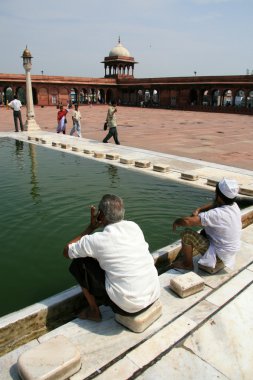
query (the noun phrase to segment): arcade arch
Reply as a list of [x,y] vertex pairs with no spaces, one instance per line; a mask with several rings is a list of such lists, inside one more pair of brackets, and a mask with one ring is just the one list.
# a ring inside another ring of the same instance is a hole
[[198,94],[196,90],[195,89],[191,89],[190,93],[189,98],[190,105],[197,105],[198,103]]
[[110,89],[108,89],[106,93],[106,103],[109,104],[113,101],[111,100],[115,100],[113,98],[113,91]]
[[24,88],[23,87],[19,87],[16,89],[16,93],[18,97],[18,98],[21,102],[22,104],[26,104],[26,93]]
[[245,97],[245,91],[240,89],[241,90],[238,90],[235,94],[235,106],[238,107],[244,107],[246,102],[244,101],[246,100]]
[[233,94],[231,90],[229,89],[230,90],[225,90],[223,94],[223,98],[222,105],[228,107],[226,106],[231,106],[233,103]]
[[78,102],[78,90],[75,88],[71,88],[70,93],[70,102],[73,104]]
[[13,98],[14,94],[12,87],[9,86],[5,88],[4,91],[4,104],[8,104]]
[[152,102],[154,105],[158,105],[159,103],[159,94],[158,90],[154,89],[152,95]]
[[253,108],[253,90],[251,91],[249,91],[248,94],[247,98],[247,102],[246,106],[249,108]]

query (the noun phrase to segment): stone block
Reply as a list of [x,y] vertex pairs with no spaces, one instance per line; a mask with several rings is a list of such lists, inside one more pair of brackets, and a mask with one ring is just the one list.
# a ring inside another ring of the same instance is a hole
[[85,149],[84,148],[83,153],[88,154],[94,154],[94,151],[89,149]]
[[139,161],[135,161],[135,166],[141,168],[149,168],[151,166],[151,162],[147,160],[137,160]]
[[245,185],[247,186],[240,187],[239,192],[241,194],[249,196],[253,196],[253,186],[251,185]]
[[70,144],[65,143],[61,143],[60,145],[62,149],[70,149]]
[[76,152],[80,152],[81,150],[81,148],[76,146],[72,146],[72,151]]
[[38,142],[40,142],[40,138],[39,137],[35,137],[35,141]]
[[198,264],[198,268],[210,274],[214,274],[218,272],[224,268],[225,267],[224,263],[220,260],[221,261],[217,261],[215,268],[208,267],[204,265],[200,264]]
[[191,171],[187,172],[182,172],[181,175],[181,179],[183,179],[191,181],[195,181],[199,179],[199,176],[193,172],[189,172]]
[[207,185],[214,186],[218,185],[217,184],[220,180],[221,179],[212,178],[208,178],[207,181]]
[[118,160],[119,158],[119,154],[115,153],[107,153],[106,155],[106,159],[113,160]]
[[23,380],[62,380],[67,379],[79,370],[81,366],[81,357],[79,352],[75,346],[65,337],[62,335],[58,335],[45,342],[38,345],[24,352],[19,356],[17,364],[19,373]]
[[60,147],[61,145],[61,143],[59,142],[54,142],[53,140],[52,145],[52,146],[56,147]]
[[162,305],[159,299],[155,303],[146,310],[139,314],[135,316],[123,316],[119,314],[115,313],[115,320],[122,325],[126,327],[130,330],[136,333],[140,333],[147,329],[147,328],[161,316],[162,312]]
[[177,276],[174,278],[170,280],[170,288],[177,294],[182,298],[184,298],[200,291],[204,288],[204,280],[194,272],[190,272],[182,275]]
[[94,152],[94,157],[97,158],[105,158],[105,153],[101,152]]
[[120,163],[125,164],[133,165],[134,163],[134,159],[123,157],[120,158]]
[[47,140],[45,139],[41,139],[41,143],[43,144],[47,144]]
[[155,171],[164,173],[169,172],[170,168],[170,166],[169,165],[157,164],[155,165],[153,165],[153,170]]

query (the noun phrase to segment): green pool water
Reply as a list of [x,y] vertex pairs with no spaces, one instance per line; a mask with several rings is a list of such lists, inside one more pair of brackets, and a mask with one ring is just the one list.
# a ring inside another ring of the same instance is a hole
[[211,200],[214,191],[208,191],[138,172],[70,154],[6,138],[0,138],[0,172],[1,178],[0,187],[1,197],[0,230],[1,254],[0,276],[2,286],[0,304],[0,312],[1,316],[41,300],[76,284],[68,271],[69,261],[62,256],[62,251],[66,242],[83,230],[89,222],[89,205],[97,204],[104,193],[113,193],[119,195],[124,199],[126,211],[125,219],[132,220],[140,225],[152,252],[179,239],[179,233],[172,233],[172,222],[176,217],[187,215],[198,206]]

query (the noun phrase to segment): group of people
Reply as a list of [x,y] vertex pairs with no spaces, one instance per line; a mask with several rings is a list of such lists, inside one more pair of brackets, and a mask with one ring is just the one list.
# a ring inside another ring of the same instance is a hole
[[[140,228],[135,222],[124,220],[124,204],[122,199],[115,195],[107,194],[102,197],[97,212],[95,206],[91,206],[90,213],[90,222],[86,229],[65,245],[63,253],[65,257],[71,259],[70,272],[81,287],[84,297],[84,308],[79,315],[79,318],[100,322],[102,317],[98,306],[102,305],[109,305],[114,312],[123,315],[134,316],[150,307],[160,297],[160,286],[157,271],[148,245]],[[236,198],[239,188],[236,180],[223,179],[216,186],[214,201],[197,209],[189,216],[176,219],[173,224],[174,231],[177,227],[187,227],[182,233],[182,245],[177,259],[171,264],[171,268],[193,270],[193,257],[196,253],[202,255],[199,262],[206,266],[214,268],[217,260],[222,260],[225,266],[230,268],[234,266],[236,254],[240,246],[240,236],[242,227],[240,210],[236,202]],[[200,233],[188,228],[194,226],[203,228]],[[96,231],[99,227],[101,231]]]
[[[117,145],[121,145],[118,138],[117,127],[116,111],[117,112],[116,102],[113,101],[107,112],[106,123],[107,128],[108,132],[106,136],[103,140],[104,143],[107,143],[112,136]],[[15,132],[19,132],[18,126],[18,122],[21,131],[24,131],[24,126],[23,124],[21,110],[22,104],[16,95],[14,95],[14,99],[7,105],[13,109],[13,115],[15,128]],[[66,110],[61,103],[59,106],[59,110],[57,113],[57,125],[56,132],[66,134],[67,116],[71,108],[68,104]],[[72,120],[73,124],[70,133],[71,136],[76,133],[78,137],[82,137],[81,130],[81,122],[82,116],[78,106],[78,104],[74,104],[74,110],[71,111]]]
[[[57,133],[61,133],[66,134],[67,115],[70,110],[70,108],[68,105],[67,109],[64,109],[63,105],[60,105],[59,110],[57,114]],[[82,118],[81,114],[79,110],[78,104],[74,104],[74,109],[72,112],[72,118],[73,124],[72,128],[70,132],[70,136],[76,133],[78,137],[82,137],[81,134],[81,118]]]
[[[117,102],[113,101],[107,112],[106,123],[105,121],[106,128],[108,132],[106,136],[103,140],[104,143],[107,143],[112,136],[117,145],[121,145],[118,138],[116,114],[117,110],[116,103]],[[66,134],[67,115],[70,110],[69,105],[66,110],[61,104],[60,108],[57,114],[57,133],[61,133]],[[70,136],[77,132],[77,137],[81,137],[81,120],[82,116],[78,108],[78,104],[74,104],[75,109],[72,112],[72,116],[73,126],[70,132]]]

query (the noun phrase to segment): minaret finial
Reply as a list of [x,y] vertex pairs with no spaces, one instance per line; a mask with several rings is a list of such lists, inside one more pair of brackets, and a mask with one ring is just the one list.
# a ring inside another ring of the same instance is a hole
[[120,42],[120,37],[119,35],[118,42],[119,44]]

